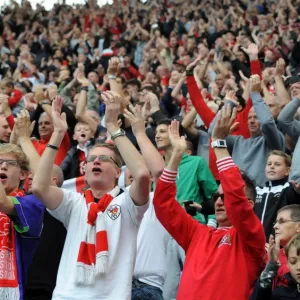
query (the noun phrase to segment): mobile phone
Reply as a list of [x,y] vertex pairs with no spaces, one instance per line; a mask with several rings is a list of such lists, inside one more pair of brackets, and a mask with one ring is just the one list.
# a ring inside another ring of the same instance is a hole
[[185,201],[183,201],[184,207],[187,213],[192,216],[196,216],[197,212],[195,207],[192,207],[189,205],[193,204],[193,201],[187,200]]

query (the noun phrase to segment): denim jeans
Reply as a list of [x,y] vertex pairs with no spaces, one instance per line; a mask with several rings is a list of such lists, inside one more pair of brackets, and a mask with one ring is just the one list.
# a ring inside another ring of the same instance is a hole
[[162,291],[162,290],[158,288],[141,282],[137,280],[133,280],[132,285],[132,296],[131,300],[163,300]]

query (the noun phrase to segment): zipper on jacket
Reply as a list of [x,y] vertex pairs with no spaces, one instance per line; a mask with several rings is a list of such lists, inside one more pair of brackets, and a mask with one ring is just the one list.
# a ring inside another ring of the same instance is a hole
[[263,211],[261,221],[262,225],[263,224],[265,213],[267,205],[268,199],[272,186],[272,182],[270,180],[269,183],[270,185],[268,193],[266,197],[266,201],[265,202]]

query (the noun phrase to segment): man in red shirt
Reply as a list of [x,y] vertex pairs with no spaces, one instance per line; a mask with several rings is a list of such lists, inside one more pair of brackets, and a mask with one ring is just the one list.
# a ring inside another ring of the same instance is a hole
[[0,88],[0,92],[9,96],[8,101],[9,106],[12,108],[17,105],[23,96],[23,94],[21,91],[14,88],[14,84],[13,81],[9,80],[3,80],[1,83]]
[[[40,138],[40,140],[34,140],[32,141],[34,146],[39,154],[41,156],[46,148],[54,130],[52,118],[49,116],[49,112],[48,111],[41,114],[38,121],[38,130]],[[57,152],[55,160],[55,164],[60,165],[63,161],[67,153],[70,148],[70,140],[68,134],[66,133],[62,142]]]
[[221,184],[214,199],[215,203],[216,219],[219,224],[218,230],[201,224],[185,213],[176,200],[176,187],[175,182],[180,161],[186,149],[186,142],[184,138],[179,136],[179,124],[174,120],[169,128],[169,134],[174,148],[172,156],[167,167],[158,181],[154,196],[154,206],[157,217],[161,223],[176,241],[182,246],[186,253],[186,258],[176,300],[219,300],[227,299],[244,300],[248,299],[251,290],[262,269],[265,252],[265,237],[263,227],[253,211],[253,205],[255,197],[255,187],[252,181],[235,166],[227,150],[225,138],[236,125],[232,126],[236,116],[236,108],[231,115],[231,109],[229,105],[218,112],[218,119],[212,135],[212,145],[217,158],[217,166],[219,170]]

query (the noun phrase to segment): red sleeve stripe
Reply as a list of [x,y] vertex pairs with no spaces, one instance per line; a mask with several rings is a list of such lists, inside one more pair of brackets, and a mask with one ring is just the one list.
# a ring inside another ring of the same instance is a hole
[[217,167],[219,172],[226,170],[234,166],[235,166],[235,165],[231,157],[229,156],[230,157],[226,157],[217,161]]
[[161,180],[165,182],[172,183],[176,181],[177,173],[177,171],[172,171],[165,169],[164,170],[160,178],[161,178]]

